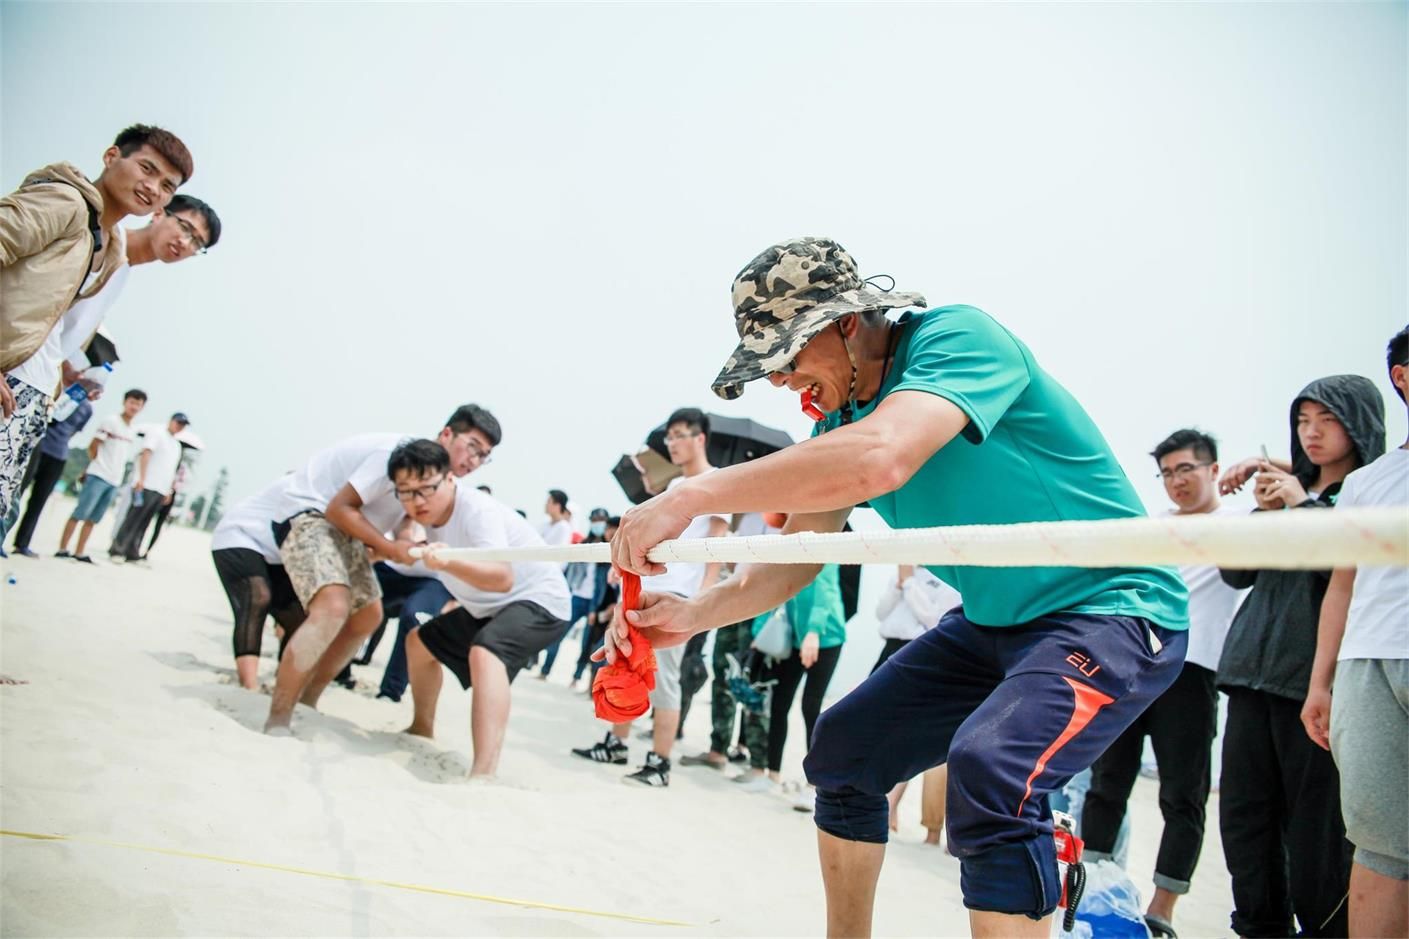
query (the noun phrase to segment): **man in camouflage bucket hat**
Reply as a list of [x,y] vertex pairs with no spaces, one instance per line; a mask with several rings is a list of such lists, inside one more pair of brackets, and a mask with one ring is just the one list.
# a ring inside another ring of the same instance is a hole
[[[896,783],[944,762],[949,765],[949,848],[962,862],[961,886],[975,936],[1047,936],[1060,891],[1048,795],[1093,761],[1178,675],[1185,655],[1188,596],[1176,572],[1168,568],[985,568],[930,565],[930,571],[961,592],[965,601],[820,716],[804,767],[812,786],[830,935],[869,936],[875,889],[888,832],[887,794]],[[822,413],[813,438],[760,459],[685,481],[627,513],[612,545],[614,564],[647,576],[661,571],[645,554],[705,513],[790,512],[787,531],[840,531],[853,507],[865,501],[895,528],[1142,516],[1143,506],[1098,429],[1069,393],[1041,368],[1028,347],[981,310],[960,304],[887,319],[885,309],[922,302],[917,295],[880,292],[861,280],[852,258],[833,241],[806,238],[774,246],[754,259],[734,281],[735,314],[741,342],[713,385],[721,397],[738,397],[744,383],[761,378],[810,398]],[[807,585],[821,565],[750,565],[721,585],[686,599],[645,592],[640,610],[626,615],[657,648],[678,645],[693,635],[772,609]],[[625,647],[626,623],[618,619],[606,638],[607,659]]]
[[727,400],[741,396],[744,383],[761,378],[785,366],[821,331],[844,314],[925,305],[921,294],[883,292],[860,278],[854,258],[831,239],[803,238],[773,246],[753,259],[735,278],[732,292],[740,343],[712,385],[714,392]]

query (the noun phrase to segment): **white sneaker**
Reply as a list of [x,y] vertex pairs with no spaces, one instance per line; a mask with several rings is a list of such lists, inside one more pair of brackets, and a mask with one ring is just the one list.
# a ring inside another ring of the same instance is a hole
[[802,786],[793,798],[792,805],[793,809],[799,812],[805,812],[810,814],[815,811],[815,789],[810,786]]

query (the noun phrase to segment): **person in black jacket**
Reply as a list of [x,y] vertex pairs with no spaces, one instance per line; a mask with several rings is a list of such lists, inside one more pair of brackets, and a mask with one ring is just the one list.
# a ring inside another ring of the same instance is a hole
[[[1330,754],[1311,743],[1300,723],[1300,711],[1307,692],[1316,643],[1318,614],[1330,571],[1222,570],[1221,577],[1232,588],[1253,588],[1233,621],[1218,668],[1218,687],[1229,695],[1221,780],[1220,829],[1235,904],[1231,926],[1241,936],[1347,936],[1347,900],[1351,853],[1340,811],[1338,774]],[[1254,482],[1258,511],[1311,510],[1332,507],[1344,477],[1378,458],[1385,451],[1384,400],[1373,382],[1358,375],[1336,375],[1310,383],[1291,403],[1291,473],[1264,461]]]

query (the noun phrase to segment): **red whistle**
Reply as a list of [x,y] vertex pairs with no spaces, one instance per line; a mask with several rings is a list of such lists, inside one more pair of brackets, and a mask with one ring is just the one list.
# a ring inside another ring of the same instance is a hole
[[812,390],[808,388],[801,391],[801,409],[803,413],[816,422],[822,422],[825,418],[825,413],[820,410],[813,402]]

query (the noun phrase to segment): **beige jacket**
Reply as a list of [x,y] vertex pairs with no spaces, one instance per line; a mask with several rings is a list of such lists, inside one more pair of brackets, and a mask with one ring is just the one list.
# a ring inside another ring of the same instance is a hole
[[106,251],[107,245],[116,244],[112,231],[103,231],[96,247],[89,227],[102,215],[103,201],[99,192],[72,164],[56,163],[28,175],[20,189],[0,199],[0,371],[7,371],[25,361],[41,347],[52,328],[78,297],[92,258],[99,275],[82,297],[92,296],[104,285],[123,260],[120,250]]

